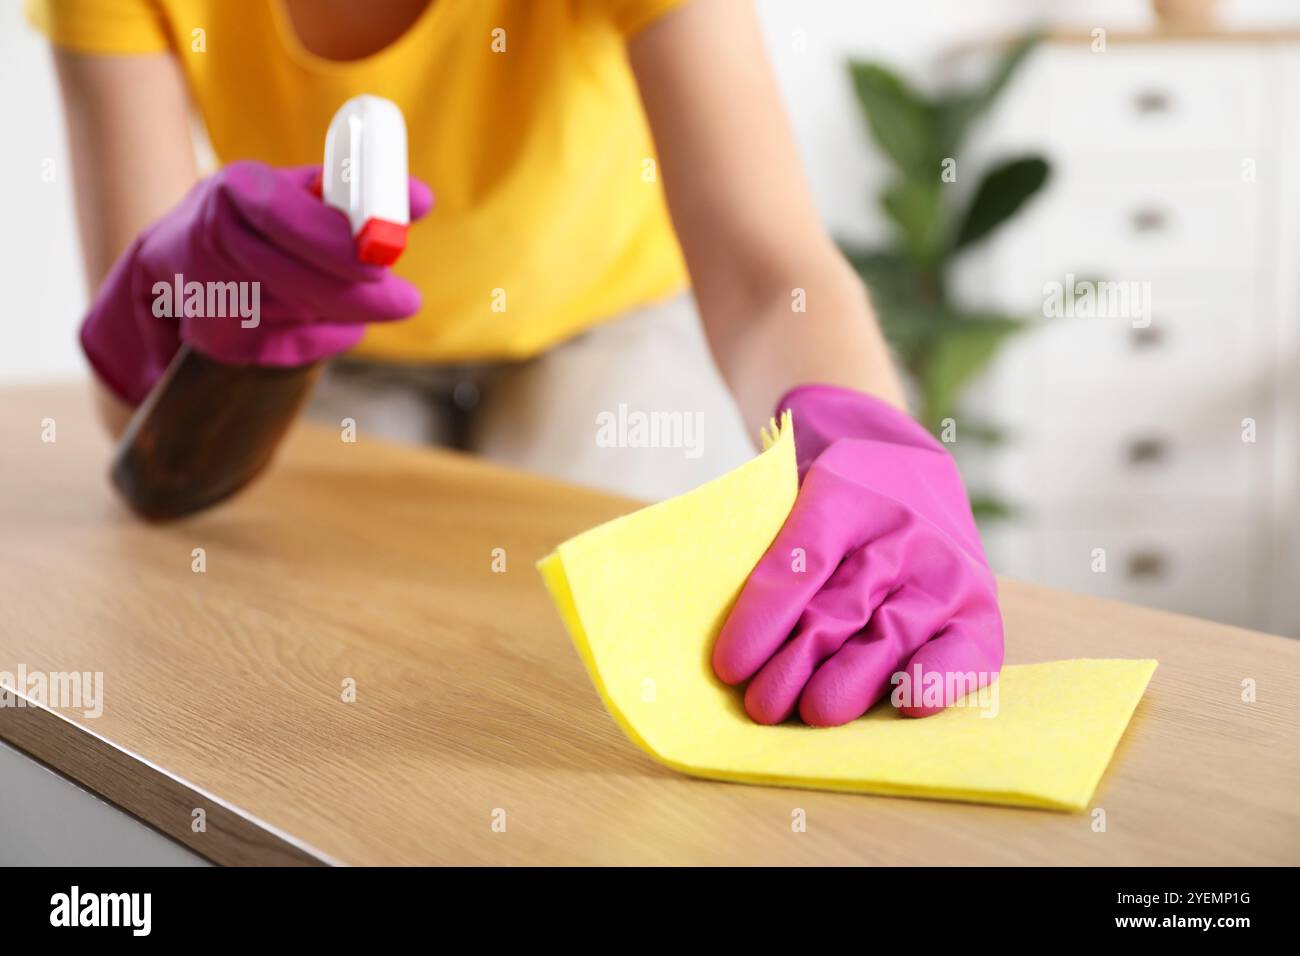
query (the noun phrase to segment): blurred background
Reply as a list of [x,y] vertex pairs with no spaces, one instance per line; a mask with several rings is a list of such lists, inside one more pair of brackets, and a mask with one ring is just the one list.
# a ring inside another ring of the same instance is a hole
[[[1289,173],[1300,157],[1300,5],[1292,0],[908,0],[757,0],[768,43],[822,216],[869,285],[898,358],[910,376],[915,412],[955,451],[971,490],[994,568],[1019,578],[1300,637],[1300,187]],[[0,107],[21,134],[22,148],[0,150],[0,173],[9,184],[0,250],[10,315],[0,359],[0,385],[86,377],[74,333],[85,306],[58,93],[44,41],[23,23],[19,0],[0,0]]]

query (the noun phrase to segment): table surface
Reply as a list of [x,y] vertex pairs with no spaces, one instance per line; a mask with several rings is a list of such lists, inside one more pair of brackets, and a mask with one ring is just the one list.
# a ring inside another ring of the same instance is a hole
[[[0,737],[220,863],[475,864],[609,863],[798,864],[1155,864],[1300,862],[1300,642],[1009,581],[1002,582],[1009,663],[1087,656],[1155,657],[1159,668],[1093,801],[1106,814],[1057,812],[747,786],[689,779],[659,765],[628,742],[605,712],[532,566],[560,540],[634,507],[626,501],[495,467],[464,456],[359,440],[348,444],[332,431],[298,427],[265,479],[231,504],[185,522],[151,527],[130,517],[105,481],[109,447],[80,385],[0,391],[0,672],[103,672],[103,715],[33,707],[0,708]],[[195,548],[205,549],[206,572],[192,571]],[[506,572],[491,570],[497,548],[505,551]],[[1245,680],[1256,682],[1255,702],[1242,700]],[[803,833],[791,825],[797,809],[806,815]],[[346,682],[355,682],[355,701],[343,700]]]

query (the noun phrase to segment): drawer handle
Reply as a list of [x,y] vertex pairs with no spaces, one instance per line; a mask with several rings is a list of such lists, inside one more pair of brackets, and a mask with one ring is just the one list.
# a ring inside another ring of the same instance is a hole
[[1134,95],[1134,107],[1140,115],[1160,114],[1170,112],[1172,107],[1172,98],[1166,91],[1153,89],[1140,91]]
[[1138,233],[1149,233],[1163,231],[1168,226],[1168,218],[1163,210],[1151,206],[1134,210],[1131,215],[1131,220],[1134,231]]
[[1141,580],[1156,580],[1166,577],[1168,572],[1168,561],[1162,552],[1152,549],[1143,549],[1129,555],[1126,569],[1127,575],[1130,579]]
[[1132,329],[1132,345],[1137,350],[1160,347],[1164,345],[1166,338],[1164,329],[1151,325],[1142,328]]
[[1162,463],[1168,457],[1169,447],[1168,443],[1165,439],[1158,437],[1142,437],[1130,442],[1127,451],[1128,463],[1132,466],[1142,466]]

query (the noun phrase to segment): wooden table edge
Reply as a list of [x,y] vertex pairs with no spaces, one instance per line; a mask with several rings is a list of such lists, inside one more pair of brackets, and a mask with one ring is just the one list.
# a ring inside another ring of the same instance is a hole
[[[33,702],[7,688],[0,688],[4,718],[0,723],[0,738],[51,770],[81,786],[215,864],[247,866],[333,866],[340,862],[160,767],[41,704]],[[203,810],[203,829],[195,830],[196,810]]]

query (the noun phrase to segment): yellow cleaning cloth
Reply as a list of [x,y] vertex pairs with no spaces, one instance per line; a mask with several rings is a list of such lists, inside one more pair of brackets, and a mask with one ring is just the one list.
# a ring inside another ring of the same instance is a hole
[[748,575],[777,534],[798,492],[793,437],[788,414],[777,436],[764,436],[769,449],[745,465],[691,492],[596,527],[564,543],[537,566],[607,708],[631,739],[658,761],[688,774],[731,781],[1077,810],[1086,807],[1155,668],[1153,660],[1073,660],[1005,667],[995,688],[971,695],[964,704],[923,720],[902,717],[885,701],[859,720],[837,728],[755,725],[744,712],[741,689],[726,686],[713,675],[710,658],[713,641]]

